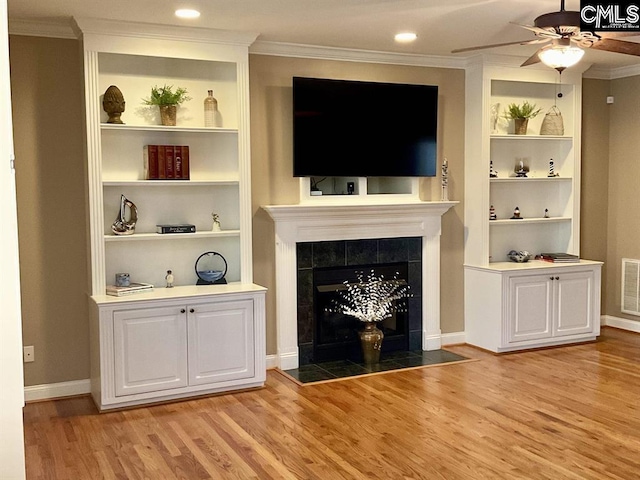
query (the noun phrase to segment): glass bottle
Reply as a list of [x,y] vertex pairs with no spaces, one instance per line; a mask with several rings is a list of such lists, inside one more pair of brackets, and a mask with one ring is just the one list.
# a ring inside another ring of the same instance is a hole
[[216,117],[218,106],[218,102],[213,96],[213,90],[208,90],[208,95],[204,101],[204,121],[205,127],[216,127]]

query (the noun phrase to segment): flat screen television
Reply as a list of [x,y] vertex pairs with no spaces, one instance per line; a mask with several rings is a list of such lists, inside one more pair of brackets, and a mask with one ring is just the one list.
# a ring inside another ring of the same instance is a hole
[[437,160],[436,140],[437,136],[438,86],[293,77],[293,174],[298,177],[313,176],[382,177],[435,176]]

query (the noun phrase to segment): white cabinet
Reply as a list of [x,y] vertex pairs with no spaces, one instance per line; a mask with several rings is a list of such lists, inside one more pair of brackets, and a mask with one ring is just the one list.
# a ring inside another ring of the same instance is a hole
[[266,377],[264,298],[265,289],[254,285],[247,285],[242,288],[226,285],[175,287],[169,292],[140,294],[138,298],[99,296],[92,297],[91,322],[92,370],[92,394],[97,405],[102,410],[193,396],[262,386]]
[[183,387],[187,385],[187,331],[183,308],[172,306],[164,308],[141,308],[113,312],[115,394],[119,396]]
[[600,334],[600,295],[601,263],[583,260],[579,263],[561,266],[540,261],[534,261],[529,264],[520,264],[508,262],[498,262],[485,267],[465,267],[465,286],[468,293],[465,300],[467,342],[494,352],[500,352],[593,340]]

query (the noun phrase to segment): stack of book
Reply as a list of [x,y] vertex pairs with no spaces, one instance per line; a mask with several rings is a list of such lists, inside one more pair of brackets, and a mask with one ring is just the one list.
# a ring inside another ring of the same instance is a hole
[[154,286],[152,284],[142,283],[137,283],[131,282],[129,286],[122,286],[108,285],[106,289],[107,296],[108,295],[121,297],[122,296],[150,292],[154,290]]
[[565,253],[540,253],[540,259],[546,261],[554,263],[576,263],[580,261],[579,256],[571,254]]
[[146,145],[143,152],[145,179],[150,180],[187,180],[190,178],[189,157],[189,146],[171,145]]

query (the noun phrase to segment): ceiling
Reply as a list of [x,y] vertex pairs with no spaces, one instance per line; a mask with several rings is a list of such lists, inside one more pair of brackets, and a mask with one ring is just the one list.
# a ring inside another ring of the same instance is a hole
[[[534,39],[533,33],[510,23],[515,22],[531,25],[538,15],[559,10],[561,0],[273,0],[12,0],[8,0],[9,20],[15,19],[69,25],[71,17],[90,17],[117,20],[223,29],[258,33],[260,41],[423,55],[449,56],[452,49],[481,45]],[[582,61],[603,68],[614,68],[640,65],[640,57],[615,53],[588,50]],[[528,57],[536,51],[537,46],[516,46],[491,48],[480,52]],[[200,18],[193,20],[182,20],[175,17],[173,12],[178,8],[194,8],[201,12]],[[399,44],[394,42],[393,35],[401,31],[414,31],[419,37],[413,44]],[[566,0],[566,10],[580,10],[580,0]],[[456,59],[468,56],[476,52],[455,54]],[[640,35],[624,39],[640,43]]]

